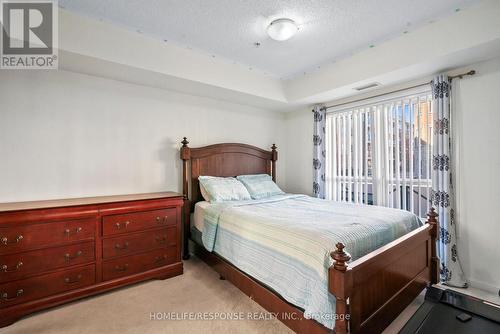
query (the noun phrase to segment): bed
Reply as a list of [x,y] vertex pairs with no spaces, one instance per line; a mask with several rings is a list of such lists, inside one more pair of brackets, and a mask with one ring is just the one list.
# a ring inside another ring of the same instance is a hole
[[[197,176],[206,175],[227,177],[245,174],[269,174],[276,181],[277,150],[274,144],[269,152],[246,144],[220,144],[191,149],[185,137],[180,151],[183,162],[184,224],[184,258],[189,259],[188,240],[192,239],[193,252],[241,290],[295,331],[301,333],[327,333],[334,327],[336,333],[381,332],[428,284],[437,282],[438,260],[435,254],[436,214],[431,210],[427,223],[422,223],[412,218],[411,214],[397,213],[391,209],[330,202],[301,195],[282,195],[263,200],[237,203],[211,204],[203,202]],[[326,224],[332,220],[340,222],[341,227]],[[313,221],[303,224],[308,217],[314,217]],[[363,221],[367,217],[373,217],[370,222]],[[317,314],[331,314],[323,318]],[[271,211],[274,217],[265,217]]]

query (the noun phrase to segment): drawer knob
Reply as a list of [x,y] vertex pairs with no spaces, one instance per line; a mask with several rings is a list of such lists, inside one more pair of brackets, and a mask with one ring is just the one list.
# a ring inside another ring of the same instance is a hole
[[167,222],[168,216],[164,216],[162,220],[161,217],[157,216],[156,219],[157,223],[162,224]]
[[123,272],[128,270],[128,264],[124,264],[123,266],[115,266],[114,270],[117,272]]
[[7,301],[11,301],[16,299],[22,295],[23,295],[24,291],[23,289],[18,289],[16,293],[16,296],[12,297],[8,297],[8,293],[6,292],[5,291],[2,295],[2,300]]
[[2,237],[1,241],[3,245],[16,244],[20,242],[24,237],[22,235],[18,235],[15,240],[11,241],[9,241],[7,237]]
[[77,275],[75,279],[71,279],[70,277],[66,277],[65,279],[65,283],[68,284],[75,284],[81,281],[82,277],[82,275],[80,274],[78,275]]
[[166,242],[166,237],[164,236],[161,237],[159,236],[154,239],[160,244],[165,244]]
[[83,254],[82,251],[79,251],[74,255],[73,256],[68,253],[65,254],[65,257],[66,261],[70,261],[79,257]]
[[123,223],[117,223],[115,224],[117,229],[119,229],[126,228],[130,223],[130,221],[127,221]]
[[120,250],[124,250],[128,249],[129,244],[130,243],[126,242],[122,245],[118,244],[115,245],[115,249]]
[[65,229],[64,233],[68,236],[71,236],[69,235],[80,233],[82,231],[82,227],[79,227],[75,228],[72,232],[72,230],[68,228],[69,229]]
[[19,261],[21,262],[18,262],[14,269],[8,269],[8,266],[5,264],[1,266],[1,270],[6,273],[12,272],[16,272],[17,271],[23,266],[23,262]]

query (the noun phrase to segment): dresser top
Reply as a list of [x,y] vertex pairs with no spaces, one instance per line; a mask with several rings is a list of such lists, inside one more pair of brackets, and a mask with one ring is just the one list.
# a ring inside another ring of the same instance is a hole
[[171,198],[182,197],[181,194],[174,192],[158,192],[154,193],[133,194],[125,195],[102,196],[94,197],[74,198],[66,199],[50,200],[36,201],[22,202],[0,203],[0,212],[50,208],[74,206],[98,204],[120,202],[142,200],[165,198]]

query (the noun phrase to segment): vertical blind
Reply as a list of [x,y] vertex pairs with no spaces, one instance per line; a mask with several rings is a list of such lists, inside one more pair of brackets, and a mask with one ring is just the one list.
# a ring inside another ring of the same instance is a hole
[[326,128],[326,198],[331,200],[378,205],[408,210],[423,218],[430,208],[432,144],[433,127],[430,86],[420,91],[410,91],[396,96],[392,95],[359,104],[351,104],[346,107],[333,109],[327,113]]

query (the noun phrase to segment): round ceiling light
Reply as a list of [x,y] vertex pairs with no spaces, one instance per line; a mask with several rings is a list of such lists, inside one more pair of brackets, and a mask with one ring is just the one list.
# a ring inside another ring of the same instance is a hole
[[275,40],[280,41],[284,41],[289,39],[295,35],[299,29],[297,25],[292,19],[283,18],[272,21],[267,28],[267,32],[270,37]]

